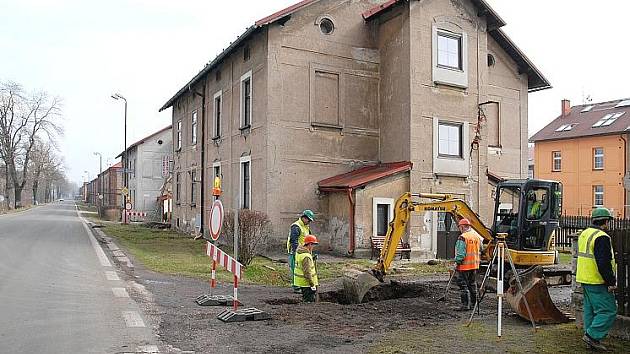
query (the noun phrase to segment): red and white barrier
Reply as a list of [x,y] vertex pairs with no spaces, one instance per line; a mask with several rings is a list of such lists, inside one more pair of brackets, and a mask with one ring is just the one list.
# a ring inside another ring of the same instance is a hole
[[217,262],[234,276],[234,285],[233,296],[234,300],[233,303],[235,312],[238,306],[238,282],[242,275],[242,264],[210,242],[206,242],[206,255],[213,259],[212,271],[211,286],[212,290],[216,285],[216,264]]

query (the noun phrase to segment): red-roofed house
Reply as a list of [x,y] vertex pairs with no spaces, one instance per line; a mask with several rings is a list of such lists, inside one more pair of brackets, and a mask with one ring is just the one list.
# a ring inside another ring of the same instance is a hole
[[[506,23],[482,0],[384,1],[307,0],[259,20],[172,96],[160,110],[172,108],[175,175],[175,201],[172,224],[181,229],[190,229],[200,215],[208,221],[210,202],[210,182],[215,174],[223,176],[223,201],[226,208],[250,208],[266,212],[273,222],[278,248],[286,239],[289,226],[303,209],[315,209],[317,219],[313,228],[325,245],[341,253],[369,252],[370,240],[390,217],[384,202],[397,198],[404,191],[447,193],[463,196],[487,222],[491,213],[489,171],[502,178],[525,178],[527,174],[527,94],[550,87],[548,81],[500,28]],[[444,215],[414,216],[408,238],[414,255],[433,257],[438,253],[437,233],[444,224]],[[196,190],[195,177],[202,182]]]
[[630,186],[630,151],[628,145],[630,126],[630,99],[620,99],[612,101],[571,106],[569,100],[562,100],[561,115],[531,137],[530,141],[535,143],[535,178],[557,180],[563,182],[563,213],[570,215],[589,215],[593,207],[602,206],[612,209],[617,217],[629,217],[630,213],[628,206],[630,202],[628,190]]

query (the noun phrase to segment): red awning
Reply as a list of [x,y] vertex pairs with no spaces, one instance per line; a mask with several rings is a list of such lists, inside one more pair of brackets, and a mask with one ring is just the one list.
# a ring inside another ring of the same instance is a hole
[[332,191],[354,189],[365,185],[371,182],[402,172],[406,172],[412,170],[412,163],[407,161],[402,162],[386,163],[382,164],[366,166],[353,171],[331,177],[318,182],[319,191]]

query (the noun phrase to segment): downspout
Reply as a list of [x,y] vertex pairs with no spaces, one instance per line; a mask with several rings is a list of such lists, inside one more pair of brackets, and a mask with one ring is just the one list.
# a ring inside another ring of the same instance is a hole
[[[206,166],[205,161],[205,135],[206,97],[207,75],[203,82],[203,87],[202,94],[194,90],[194,94],[200,96],[202,100],[201,115],[201,149],[200,153],[201,155],[200,188],[200,197],[201,195],[200,206],[201,211],[200,214],[200,231],[202,236],[205,236],[204,227],[205,201],[205,170]],[[189,90],[192,90],[190,84],[189,86]]]
[[355,249],[355,202],[352,196],[353,189],[349,187],[346,191],[348,199],[350,204],[349,223],[349,240],[348,255],[350,256],[354,255]]
[[628,200],[628,192],[626,189],[625,183],[625,179],[628,174],[627,167],[628,152],[627,151],[627,141],[621,133],[620,137],[623,141],[624,146],[623,150],[624,158],[623,156],[624,175],[622,181],[622,186],[624,191],[623,206],[623,218],[625,219],[627,214],[626,212]]

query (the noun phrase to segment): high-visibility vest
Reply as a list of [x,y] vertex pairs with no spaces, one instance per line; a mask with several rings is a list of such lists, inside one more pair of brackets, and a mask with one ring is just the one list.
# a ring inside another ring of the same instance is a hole
[[319,285],[316,270],[315,263],[310,252],[303,252],[301,253],[297,253],[296,258],[296,262],[294,272],[294,285],[300,287],[310,287],[311,285],[304,275],[303,266],[304,261],[307,257],[311,260],[310,265],[310,269],[311,279],[315,287]]
[[479,269],[480,261],[480,239],[478,235],[472,230],[466,232],[461,235],[465,242],[466,246],[466,254],[461,264],[457,264],[457,270],[463,271]]
[[[298,247],[303,245],[305,236],[309,235],[310,234],[310,230],[309,226],[305,225],[301,217],[290,226],[297,225],[300,229],[300,234],[298,238]],[[289,235],[287,241],[287,252],[291,254],[291,232],[289,229]]]
[[[594,250],[595,240],[600,237],[611,237],[604,232],[605,231],[594,228],[588,228],[580,233],[578,240],[578,251],[576,277],[576,282],[587,284],[605,284],[605,281],[599,272],[594,254]],[[612,257],[611,262],[613,272],[616,272],[616,265],[614,257],[614,252],[612,248],[612,240],[611,243],[611,253]]]

